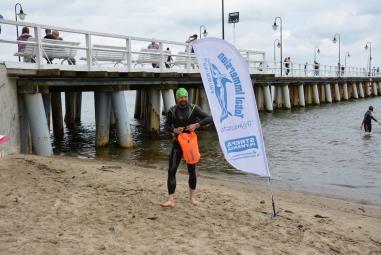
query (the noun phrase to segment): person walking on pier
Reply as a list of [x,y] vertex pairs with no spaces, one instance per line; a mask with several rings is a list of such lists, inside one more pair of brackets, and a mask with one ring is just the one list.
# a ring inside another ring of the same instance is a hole
[[371,133],[372,129],[372,119],[376,122],[381,125],[381,123],[377,120],[374,118],[373,111],[373,106],[369,106],[369,108],[367,112],[365,113],[364,118],[361,124],[360,128],[361,130],[363,126],[364,127],[364,131],[368,133]]
[[[169,159],[169,163],[167,185],[169,195],[168,200],[161,204],[162,207],[174,207],[175,203],[174,195],[176,187],[176,173],[182,157],[183,155],[183,151],[177,137],[182,133],[189,133],[193,132],[198,128],[212,122],[212,117],[202,111],[200,107],[192,104],[188,104],[188,94],[187,90],[183,88],[179,88],[176,92],[176,98],[177,104],[168,111],[165,125],[165,129],[172,134],[173,140],[172,148]],[[187,164],[187,167],[189,175],[189,197],[190,201],[193,205],[197,205],[198,203],[195,196],[197,179],[196,172],[196,164]]]

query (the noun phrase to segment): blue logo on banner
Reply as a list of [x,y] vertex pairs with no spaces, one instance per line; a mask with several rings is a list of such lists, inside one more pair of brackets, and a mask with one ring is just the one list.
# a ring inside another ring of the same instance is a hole
[[255,136],[247,136],[249,137],[244,137],[236,139],[229,140],[225,141],[225,145],[228,153],[245,151],[247,150],[254,149],[258,149],[258,147],[257,140]]

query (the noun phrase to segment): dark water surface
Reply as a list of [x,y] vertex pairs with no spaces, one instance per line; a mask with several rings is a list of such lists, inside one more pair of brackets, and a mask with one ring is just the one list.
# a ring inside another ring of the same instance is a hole
[[[363,133],[359,128],[364,114],[369,105],[373,105],[375,109],[375,117],[381,120],[381,97],[331,104],[276,112],[271,114],[260,114],[272,179],[277,186],[348,199],[360,200],[365,203],[373,203],[381,205],[381,127],[375,123],[372,137],[364,137]],[[135,149],[120,149],[113,140],[111,145],[105,148],[95,148],[95,127],[93,97],[93,93],[83,93],[82,122],[74,127],[66,128],[65,139],[53,141],[55,154],[121,161],[147,167],[166,170],[168,157],[171,147],[171,142],[167,135],[161,134],[156,138],[150,138],[139,121],[133,119],[134,101],[135,92],[126,92],[127,103],[131,121],[132,134],[135,145]],[[218,141],[216,132],[212,130],[204,130],[199,135],[199,141],[202,160],[198,168],[205,175],[245,182],[252,182],[254,186],[260,183],[266,184],[265,180],[250,174],[244,174],[233,169],[224,159]],[[163,172],[163,181],[167,178]]]

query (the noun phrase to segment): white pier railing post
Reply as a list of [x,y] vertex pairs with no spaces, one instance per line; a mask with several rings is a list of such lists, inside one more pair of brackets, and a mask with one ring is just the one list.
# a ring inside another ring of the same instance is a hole
[[129,36],[127,39],[126,37],[126,49],[127,51],[126,56],[127,60],[126,62],[127,66],[127,70],[130,71],[131,71],[132,56],[131,49],[131,40]]
[[86,53],[87,65],[88,71],[91,71],[92,65],[92,47],[91,38],[91,34],[86,34]]
[[43,50],[42,46],[42,42],[41,27],[37,26],[34,29],[35,33],[37,46],[36,47],[36,62],[39,69],[42,68],[43,62],[43,54],[42,50]]
[[163,72],[165,67],[164,55],[164,51],[163,44],[162,42],[159,42],[160,59],[160,72]]

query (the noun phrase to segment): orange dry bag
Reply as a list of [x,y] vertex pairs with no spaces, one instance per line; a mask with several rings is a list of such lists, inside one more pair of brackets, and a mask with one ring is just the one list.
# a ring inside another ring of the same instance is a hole
[[192,133],[182,133],[178,135],[178,140],[182,149],[183,153],[183,156],[187,164],[195,164],[200,160],[200,156],[197,139],[197,136],[195,132],[190,132]]

